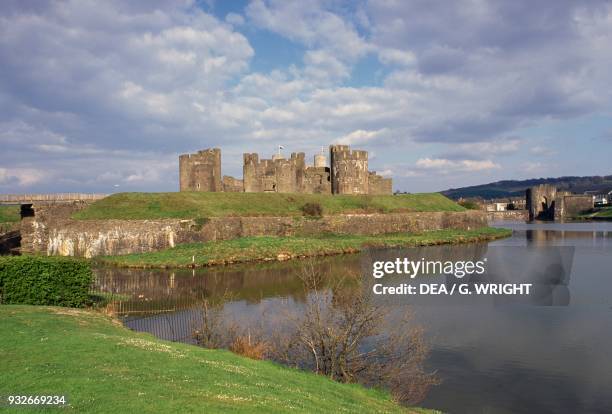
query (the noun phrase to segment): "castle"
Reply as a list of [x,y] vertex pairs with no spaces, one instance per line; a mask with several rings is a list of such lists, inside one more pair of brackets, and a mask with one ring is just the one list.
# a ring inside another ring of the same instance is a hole
[[566,218],[576,217],[583,213],[590,211],[594,206],[594,200],[592,195],[582,195],[572,194],[566,191],[560,191],[554,185],[546,184],[543,184],[526,189],[526,207],[528,211],[529,220],[562,220]]
[[329,149],[331,165],[327,166],[327,156],[322,153],[315,155],[313,165],[306,165],[304,152],[292,153],[289,159],[285,159],[279,152],[270,159],[259,159],[258,153],[247,153],[243,155],[243,180],[221,175],[221,150],[217,148],[201,150],[194,154],[184,154],[179,156],[180,183],[180,191],[235,192],[319,193],[324,194],[392,194],[392,178],[385,178],[368,169],[368,151],[352,150],[346,145],[331,145]]

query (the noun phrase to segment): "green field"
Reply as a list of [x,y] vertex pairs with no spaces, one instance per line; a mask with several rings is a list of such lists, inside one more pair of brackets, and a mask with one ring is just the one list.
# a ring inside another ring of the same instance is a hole
[[[130,331],[115,320],[96,312],[66,308],[1,305],[0,310],[0,354],[2,361],[2,374],[0,378],[0,396],[15,395],[67,395],[71,413],[177,413],[230,412],[234,413],[327,412],[398,412],[431,413],[427,410],[402,408],[391,401],[387,393],[351,384],[342,384],[314,374],[282,367],[271,362],[250,360],[223,350],[213,350],[159,340],[149,335]],[[21,407],[14,412],[40,412],[40,409]]]
[[308,203],[317,203],[322,206],[324,215],[344,213],[372,212],[439,211],[464,211],[464,208],[440,194],[434,193],[401,195],[365,196],[306,194],[185,192],[175,192],[171,193],[118,193],[97,201],[90,206],[74,214],[74,219],[148,219],[179,218],[186,219],[231,216],[293,216],[302,215],[301,207]]
[[579,215],[578,219],[589,219],[612,220],[612,207],[604,207],[602,208],[597,208],[593,211]]
[[611,218],[612,220],[612,207],[607,207],[596,212],[593,216],[593,217],[602,218]]
[[0,223],[9,223],[18,222],[20,219],[20,207],[12,205],[0,205]]
[[[442,230],[426,232],[418,234],[389,234],[374,236],[352,235],[323,235],[316,237],[275,237],[271,236],[251,237],[222,241],[182,244],[172,248],[154,252],[96,258],[100,262],[117,266],[143,268],[152,267],[187,267],[192,265],[201,266],[255,261],[278,260],[280,255],[284,255],[283,259],[298,257],[316,256],[358,252],[366,247],[405,247],[460,243],[482,241],[509,236],[512,231],[505,229],[485,227],[473,230]],[[192,264],[192,256],[196,261]]]

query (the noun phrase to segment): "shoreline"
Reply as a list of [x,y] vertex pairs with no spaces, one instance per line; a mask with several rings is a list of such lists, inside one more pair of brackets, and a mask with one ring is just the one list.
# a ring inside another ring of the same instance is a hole
[[438,230],[419,233],[403,234],[387,234],[375,236],[327,235],[319,237],[250,237],[221,241],[182,244],[175,247],[154,252],[112,256],[103,256],[92,259],[95,264],[123,268],[146,269],[180,269],[199,268],[249,263],[276,262],[307,258],[359,253],[367,248],[421,247],[439,245],[449,245],[490,241],[511,236],[512,231],[504,228],[485,227],[472,230]]

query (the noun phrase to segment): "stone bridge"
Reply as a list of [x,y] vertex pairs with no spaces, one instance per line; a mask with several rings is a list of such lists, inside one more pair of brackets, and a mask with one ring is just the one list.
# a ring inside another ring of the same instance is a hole
[[78,201],[95,201],[107,197],[109,194],[81,193],[52,193],[50,194],[0,194],[0,204],[21,205],[39,203],[45,204],[46,203],[66,203]]

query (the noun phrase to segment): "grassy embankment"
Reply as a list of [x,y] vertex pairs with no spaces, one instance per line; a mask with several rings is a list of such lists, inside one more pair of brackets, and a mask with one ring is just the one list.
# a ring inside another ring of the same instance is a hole
[[[223,350],[210,350],[188,345],[159,340],[149,335],[131,331],[109,317],[90,311],[65,308],[1,305],[0,310],[0,353],[3,363],[0,378],[0,396],[15,395],[67,395],[72,411],[89,413],[128,412],[158,413],[225,412],[249,413],[256,412],[396,412],[433,413],[423,409],[405,409],[393,403],[387,393],[357,385],[337,383],[315,374],[282,367],[271,362],[250,360]],[[39,412],[41,409],[22,407],[17,412]]]
[[85,220],[90,219],[155,219],[172,218],[189,219],[234,216],[303,216],[301,208],[307,203],[317,203],[322,207],[324,215],[347,213],[379,212],[384,213],[398,212],[453,211],[464,211],[465,209],[439,193],[410,194],[406,195],[365,196],[305,194],[255,193],[218,193],[196,192],[175,192],[173,193],[118,193],[97,201],[88,207],[74,214],[72,218]]
[[[180,192],[176,193],[119,193],[98,201],[73,215],[74,219],[153,219],[174,218],[204,220],[210,217],[245,216],[303,216],[302,207],[308,203],[315,203],[322,207],[323,215],[350,213],[373,213],[451,211],[466,211],[463,207],[438,193],[430,193],[389,196],[364,196],[305,194]],[[479,241],[508,236],[508,231],[486,228],[470,231],[446,230],[415,234],[392,234],[376,236],[341,235],[323,235],[316,237],[251,237],[225,241],[186,244],[157,252],[100,258],[104,263],[132,267],[179,267],[192,266],[193,256],[197,266],[292,258],[358,252],[366,246],[383,247],[416,246]]]
[[127,267],[188,267],[193,265],[191,257],[195,257],[195,266],[200,266],[257,261],[281,260],[298,257],[317,256],[359,252],[367,247],[408,247],[483,241],[510,236],[511,230],[486,227],[473,230],[443,230],[426,232],[418,234],[390,234],[375,236],[349,235],[323,235],[318,237],[248,237],[233,240],[183,244],[175,247],[155,252],[102,257],[97,259],[103,263]]
[[12,230],[15,226],[20,220],[20,207],[11,205],[0,205],[0,233]]
[[582,218],[591,219],[612,220],[612,207],[604,207],[606,208],[602,208],[598,209],[593,213],[586,214],[580,217]]
[[9,223],[18,222],[20,219],[20,207],[12,205],[0,205],[0,223]]

